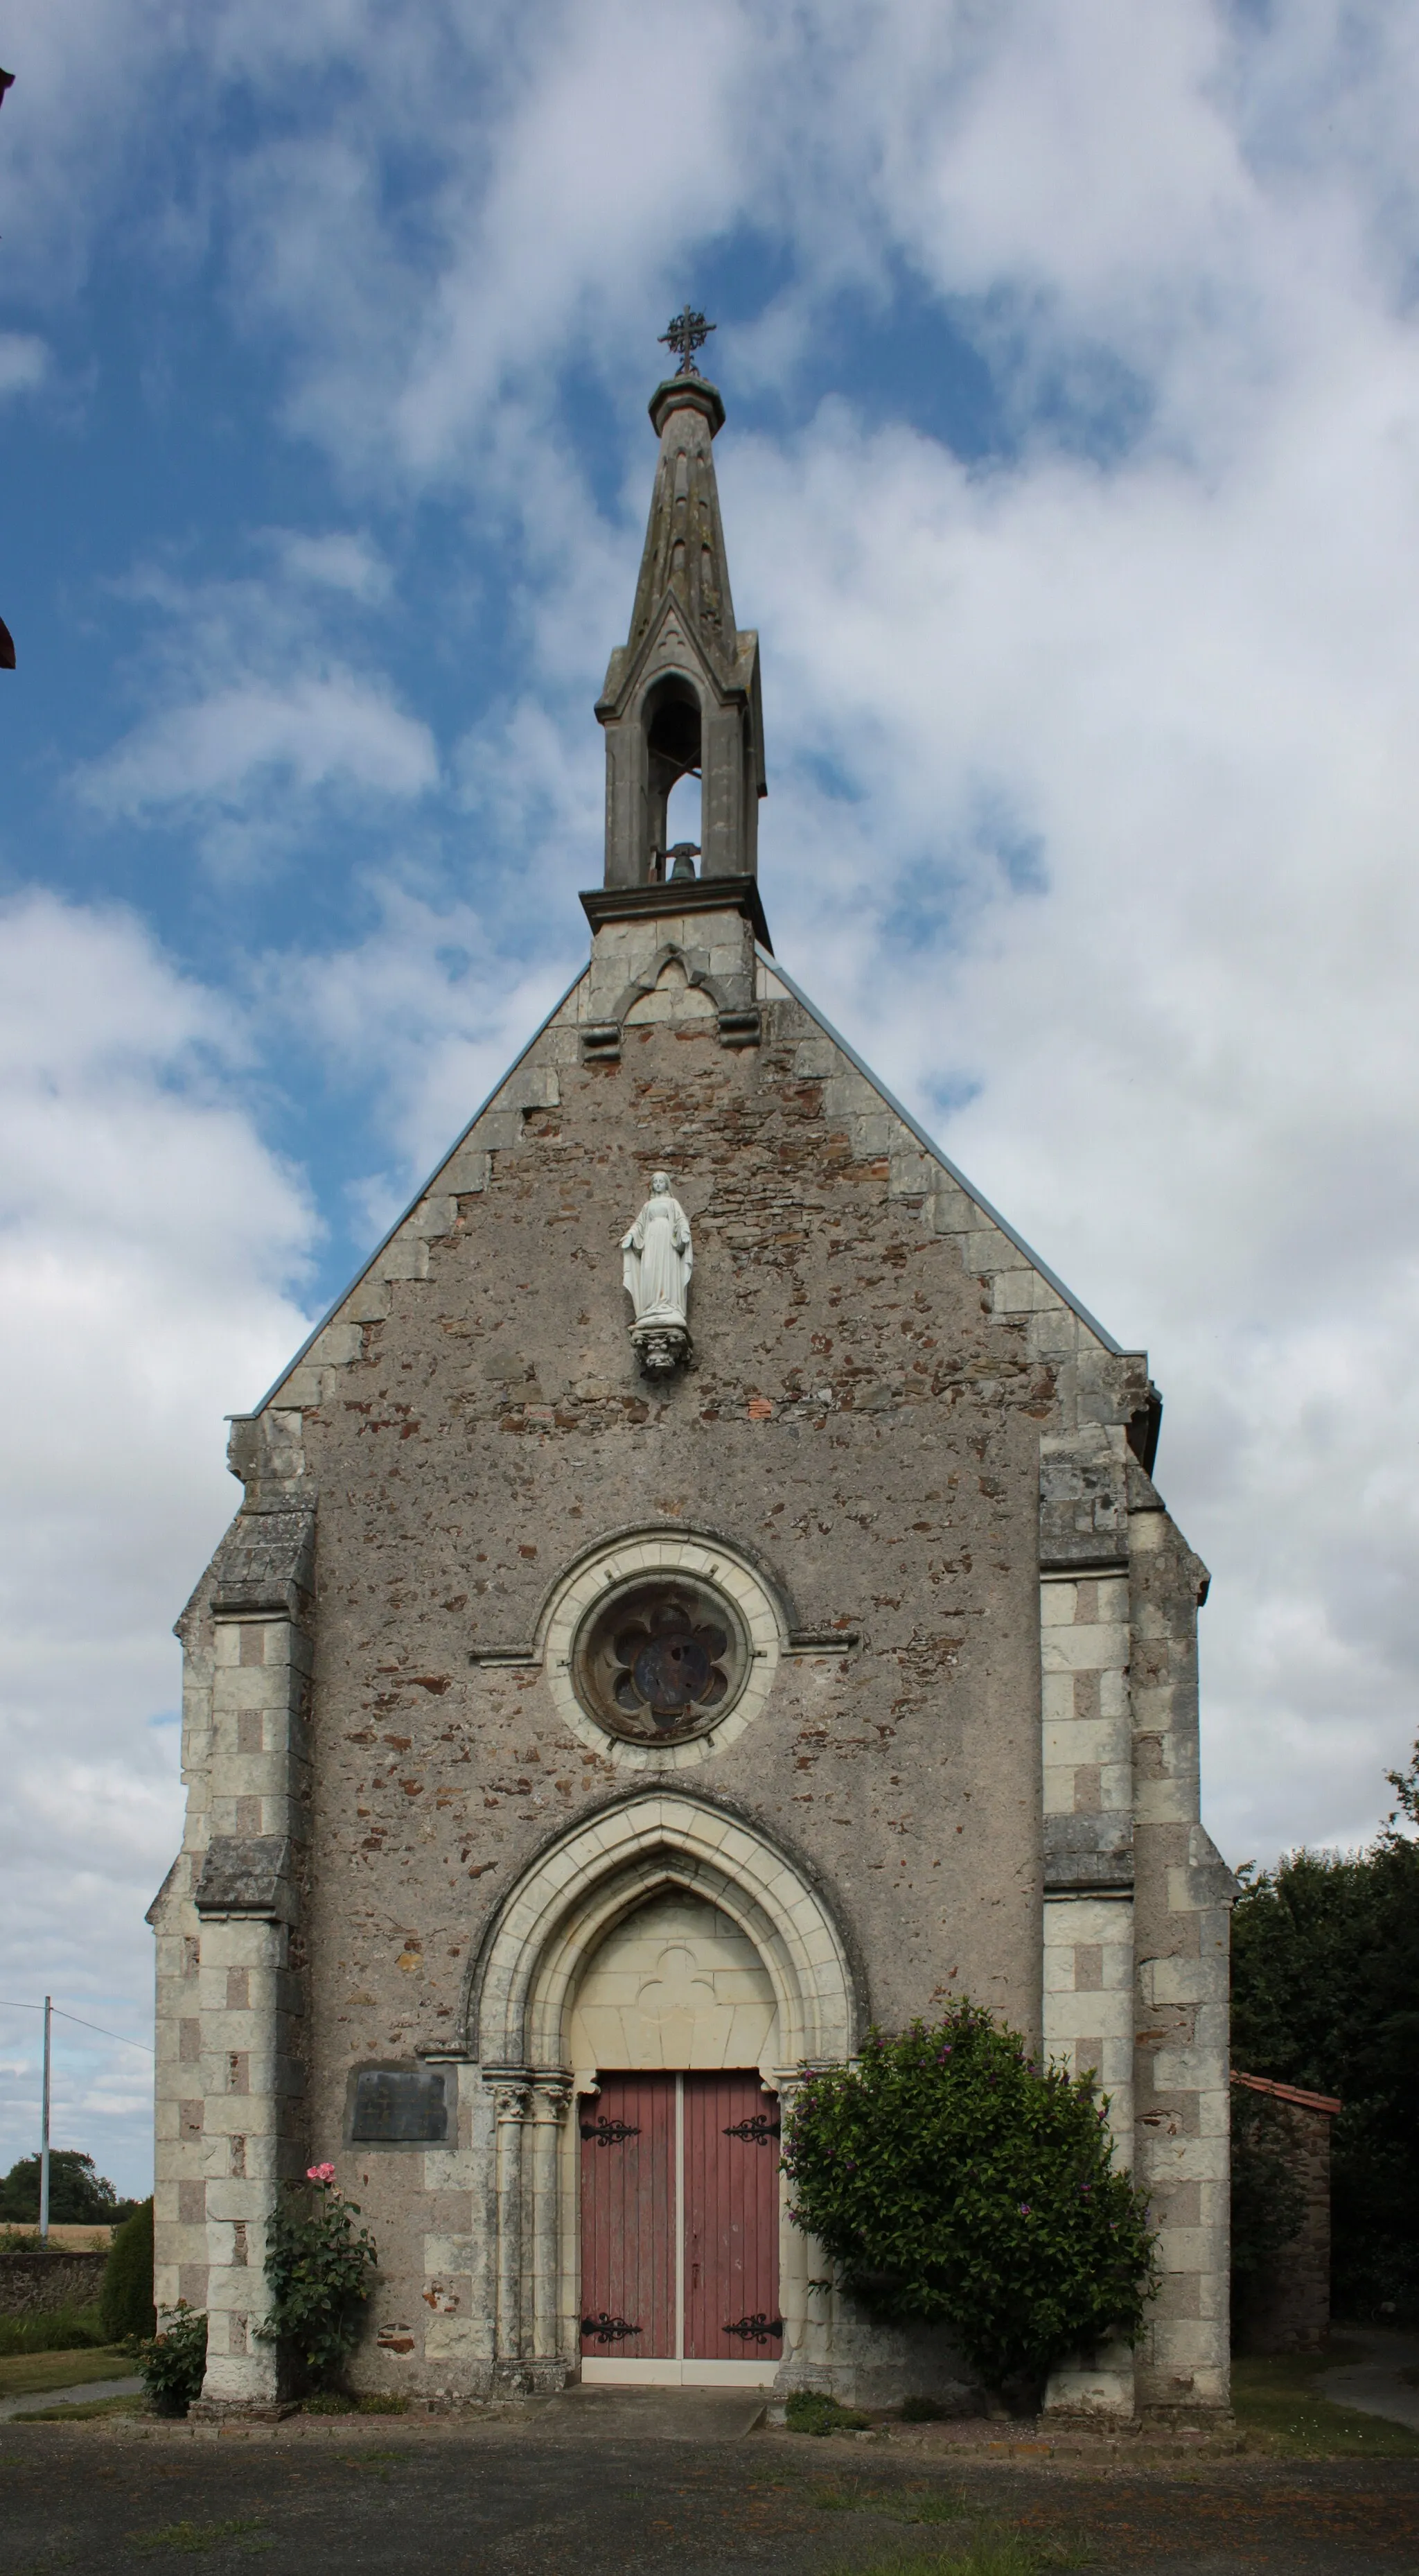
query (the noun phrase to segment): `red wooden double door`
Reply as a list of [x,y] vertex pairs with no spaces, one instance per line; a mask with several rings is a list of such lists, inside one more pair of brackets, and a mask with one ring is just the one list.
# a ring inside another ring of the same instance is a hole
[[782,2355],[782,2320],[778,2308],[779,2111],[754,2070],[729,2072],[601,2074],[599,2095],[579,2101],[581,2180],[581,2346],[584,2378],[601,2380],[767,2383]]

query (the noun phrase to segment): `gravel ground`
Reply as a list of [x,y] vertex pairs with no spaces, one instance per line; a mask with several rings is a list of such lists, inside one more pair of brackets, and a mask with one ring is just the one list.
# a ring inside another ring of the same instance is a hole
[[1101,2576],[1249,2576],[1264,2569],[1282,2576],[1419,2576],[1419,2463],[1269,2463],[1240,2457],[1187,2458],[1173,2464],[946,2455],[887,2442],[817,2441],[770,2431],[648,2436],[547,2412],[518,2424],[327,2418],[234,2438],[131,2423],[0,2427],[0,2570],[6,2576],[190,2566],[221,2576],[259,2567],[274,2576],[386,2576],[406,2568],[448,2576],[629,2576],[823,2576],[910,2560],[949,2567],[989,2530],[1012,2530],[1050,2561],[1097,2567]]

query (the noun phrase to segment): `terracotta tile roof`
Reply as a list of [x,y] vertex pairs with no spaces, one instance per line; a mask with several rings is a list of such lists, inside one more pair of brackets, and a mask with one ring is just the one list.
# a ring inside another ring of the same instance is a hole
[[1298,2107],[1334,2116],[1344,2107],[1339,2099],[1234,2070],[1231,2074],[1231,2082],[1268,2095]]

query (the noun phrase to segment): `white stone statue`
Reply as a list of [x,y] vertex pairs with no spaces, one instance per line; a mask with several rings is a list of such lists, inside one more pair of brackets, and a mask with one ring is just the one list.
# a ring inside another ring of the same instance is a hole
[[645,1368],[657,1373],[675,1366],[688,1347],[688,1294],[693,1258],[690,1221],[671,1192],[669,1177],[663,1170],[652,1175],[651,1193],[622,1241],[624,1285],[632,1300],[635,1318],[630,1330]]

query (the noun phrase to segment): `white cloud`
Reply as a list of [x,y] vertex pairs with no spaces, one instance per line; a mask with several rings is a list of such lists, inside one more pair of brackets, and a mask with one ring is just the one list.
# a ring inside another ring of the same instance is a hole
[[[138,638],[128,688],[145,710],[111,749],[90,763],[74,782],[85,803],[107,817],[163,819],[193,829],[209,867],[234,874],[308,840],[326,814],[381,800],[407,807],[440,784],[439,756],[430,726],[405,710],[377,660],[379,621],[370,613],[390,590],[390,568],[368,537],[351,532],[304,537],[294,530],[267,530],[253,540],[272,567],[265,576],[188,583],[163,565],[144,565],[119,587],[133,607]],[[345,650],[330,649],[337,629]]]
[[87,790],[94,800],[114,810],[135,813],[156,805],[211,798],[225,803],[243,798],[262,772],[279,771],[305,791],[338,782],[350,788],[401,798],[415,796],[436,782],[438,762],[428,727],[392,706],[387,695],[344,670],[322,677],[300,676],[283,687],[256,679],[216,690],[198,702],[152,717],[91,772]]
[[346,593],[366,603],[381,603],[389,594],[392,578],[388,563],[364,535],[348,532],[333,532],[321,535],[302,535],[293,531],[277,531],[273,539],[286,573],[297,581]]
[[267,960],[263,1003],[269,1026],[299,1031],[304,1044],[316,1050],[333,1078],[362,1086],[377,1067],[377,1095],[370,1101],[369,1143],[387,1148],[390,1161],[355,1187],[358,1220],[374,1242],[470,1119],[583,962],[574,931],[563,957],[519,963],[500,948],[485,918],[467,901],[432,898],[412,887],[389,880],[366,889],[378,904],[378,920],[365,938],[345,950]]
[[[151,1998],[151,1942],[141,1915],[182,1838],[176,1728],[151,1723],[177,1706],[180,1668],[170,1625],[241,1496],[224,1469],[222,1415],[254,1400],[307,1327],[286,1283],[304,1275],[315,1224],[305,1193],[260,1142],[239,1100],[242,1037],[228,1002],[176,973],[133,918],[29,895],[10,901],[0,918],[0,1294],[5,1314],[6,1437],[0,1461],[0,1753],[6,1784],[0,1918],[10,1996],[52,1994],[82,2017],[145,2037]],[[59,2036],[77,2127],[57,2142],[89,2147],[118,2179],[143,2184],[150,2154],[150,2113],[130,2056],[64,2028]],[[0,2157],[7,2163],[33,2144],[25,2082],[0,2085]],[[92,2048],[110,2101],[115,2080],[130,2108],[103,2111],[82,2070]],[[7,2047],[26,2035],[6,2019]]]
[[44,381],[49,371],[50,353],[46,344],[35,336],[15,333],[0,333],[0,399],[35,389]]

